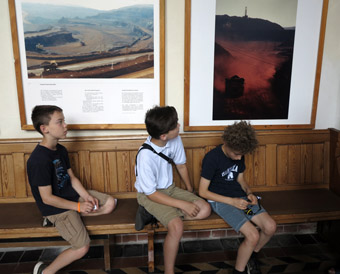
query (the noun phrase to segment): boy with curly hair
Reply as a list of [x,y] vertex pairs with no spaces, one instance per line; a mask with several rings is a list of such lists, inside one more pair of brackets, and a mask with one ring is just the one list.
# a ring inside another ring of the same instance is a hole
[[[199,195],[208,200],[213,210],[238,232],[241,232],[244,236],[244,240],[241,244],[238,249],[234,272],[232,273],[261,273],[256,256],[260,250],[270,239],[276,230],[276,223],[259,203],[257,196],[253,194],[249,186],[244,177],[245,164],[244,155],[250,153],[256,149],[258,143],[255,132],[249,122],[241,121],[225,128],[222,138],[224,143],[207,153],[202,163],[202,169],[199,190]],[[260,231],[255,227],[259,227]]]

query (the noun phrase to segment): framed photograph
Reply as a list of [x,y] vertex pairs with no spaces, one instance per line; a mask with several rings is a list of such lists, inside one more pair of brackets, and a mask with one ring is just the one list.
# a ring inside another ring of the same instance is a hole
[[165,0],[57,0],[8,0],[10,13],[21,124],[23,130],[33,130],[31,119],[31,111],[35,105],[57,105],[63,109],[69,129],[144,129],[144,116],[146,111],[155,105],[164,105],[164,10]]
[[279,129],[290,128],[309,129],[314,128],[316,115],[328,4],[328,0],[222,0],[186,0],[185,23],[185,68],[184,131],[221,130],[239,120],[247,120],[258,129]]

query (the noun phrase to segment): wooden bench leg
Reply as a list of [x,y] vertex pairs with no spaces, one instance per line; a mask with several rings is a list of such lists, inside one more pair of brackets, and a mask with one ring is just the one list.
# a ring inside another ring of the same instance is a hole
[[148,230],[148,271],[150,272],[154,272],[154,238],[154,230]]
[[109,234],[107,239],[104,239],[104,263],[105,271],[107,271],[111,270],[111,264],[110,249],[110,245],[113,241],[113,237],[110,235]]

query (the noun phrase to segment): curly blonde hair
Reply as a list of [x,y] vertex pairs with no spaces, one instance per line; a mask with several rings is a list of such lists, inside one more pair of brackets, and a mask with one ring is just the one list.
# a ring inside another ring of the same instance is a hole
[[254,129],[249,122],[243,121],[239,121],[241,122],[236,122],[232,125],[225,128],[222,138],[224,142],[229,148],[242,154],[250,153],[256,149],[258,142],[256,138],[256,134]]

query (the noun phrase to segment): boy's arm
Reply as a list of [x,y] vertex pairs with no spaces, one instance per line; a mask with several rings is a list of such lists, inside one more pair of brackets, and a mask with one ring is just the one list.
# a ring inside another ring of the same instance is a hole
[[180,165],[176,165],[178,171],[181,177],[184,182],[186,187],[189,192],[193,192],[193,186],[191,184],[189,176],[188,171],[186,164],[178,164]]
[[71,168],[70,167],[67,171],[68,175],[69,174],[72,186],[79,195],[81,197],[86,201],[92,203],[92,208],[95,204],[97,208],[99,208],[98,201],[97,199],[90,195],[81,183],[79,179],[75,176]]
[[196,217],[200,210],[200,208],[194,203],[186,201],[173,198],[158,191],[155,191],[155,192],[147,196],[149,199],[157,203],[162,204],[169,206],[178,208],[184,211],[188,216],[192,217]]
[[240,209],[246,209],[248,204],[248,202],[243,199],[239,198],[234,198],[225,196],[209,191],[208,188],[210,184],[211,181],[203,177],[201,177],[199,187],[199,195],[204,198],[210,200],[223,203],[228,204]]
[[[73,210],[78,211],[78,202],[69,201],[69,200],[53,195],[51,184],[47,186],[39,186],[39,192],[42,199],[43,203],[57,208]],[[80,212],[85,213],[91,212],[93,208],[93,204],[89,202],[85,202],[80,204]]]
[[243,173],[239,173],[237,180],[247,195],[247,197],[251,202],[251,204],[257,204],[257,198],[252,192],[249,186],[244,177],[244,175]]

